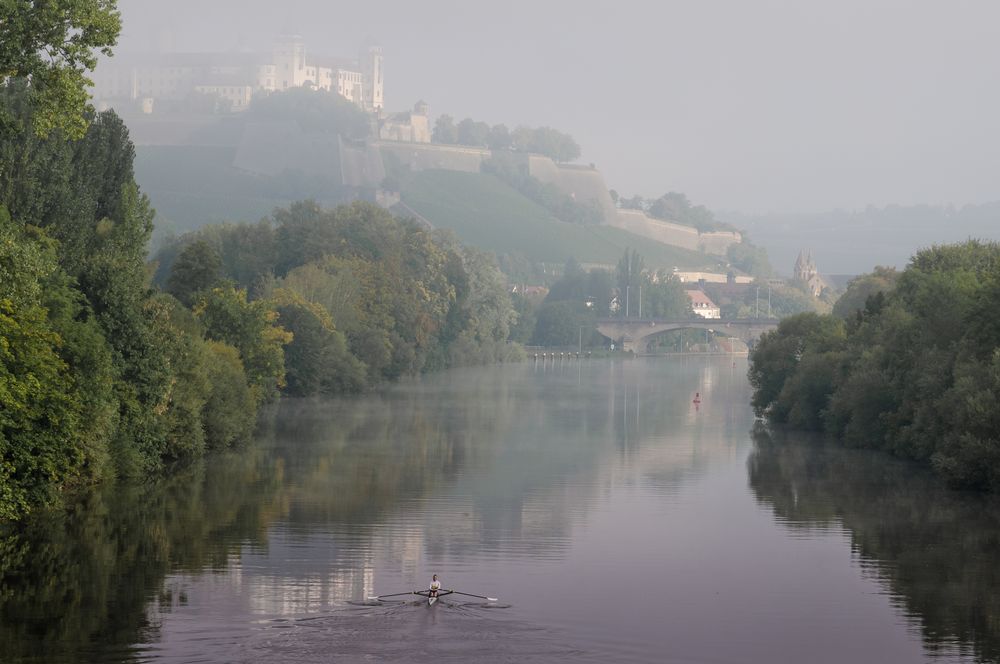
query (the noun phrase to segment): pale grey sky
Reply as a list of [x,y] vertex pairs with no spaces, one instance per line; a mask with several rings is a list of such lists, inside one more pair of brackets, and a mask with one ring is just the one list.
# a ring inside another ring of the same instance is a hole
[[352,56],[368,35],[385,47],[387,109],[400,111],[423,97],[433,112],[509,124],[549,125],[572,133],[584,149],[582,161],[596,163],[612,187],[625,194],[658,195],[674,189],[713,209],[751,212],[824,210],[896,203],[977,203],[1000,199],[1000,2],[989,0],[786,0],[617,2],[513,1],[491,3],[447,0],[356,2],[301,0],[265,3],[247,0],[119,0],[125,26],[119,49],[123,53],[168,46],[173,50],[266,49],[282,30],[302,34],[311,52]]

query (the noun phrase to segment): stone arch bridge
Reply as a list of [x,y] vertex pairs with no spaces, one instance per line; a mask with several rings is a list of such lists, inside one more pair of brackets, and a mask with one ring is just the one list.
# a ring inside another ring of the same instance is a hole
[[615,342],[621,344],[622,350],[640,353],[645,351],[656,336],[675,330],[686,329],[702,329],[723,334],[729,337],[735,337],[752,346],[763,333],[777,328],[780,319],[711,319],[689,320],[653,319],[615,319],[598,319],[596,327],[599,333]]

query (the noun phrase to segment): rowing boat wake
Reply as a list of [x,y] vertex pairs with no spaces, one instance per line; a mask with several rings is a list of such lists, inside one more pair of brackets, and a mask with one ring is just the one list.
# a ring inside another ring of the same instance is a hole
[[355,605],[323,615],[268,622],[244,644],[242,655],[233,659],[246,664],[258,664],[374,661],[383,662],[422,662],[461,661],[494,662],[604,661],[604,657],[591,657],[570,645],[554,630],[531,625],[512,617],[508,612],[492,610],[506,606],[497,604],[453,603],[429,607],[423,602],[408,601],[375,606]]

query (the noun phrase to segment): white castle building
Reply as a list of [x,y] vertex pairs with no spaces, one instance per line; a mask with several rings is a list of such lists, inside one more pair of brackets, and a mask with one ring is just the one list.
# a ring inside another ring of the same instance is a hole
[[139,105],[144,112],[153,113],[158,101],[180,102],[197,93],[217,98],[229,111],[238,112],[247,109],[254,94],[302,87],[335,91],[368,112],[380,113],[384,103],[383,56],[381,47],[373,44],[363,47],[357,61],[308,56],[303,38],[295,34],[279,37],[270,53],[174,53],[128,59],[119,57],[101,64],[93,74],[93,97],[99,108],[126,101]]

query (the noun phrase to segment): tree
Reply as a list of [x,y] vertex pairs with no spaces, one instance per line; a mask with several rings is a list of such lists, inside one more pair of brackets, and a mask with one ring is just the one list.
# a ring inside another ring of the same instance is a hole
[[0,5],[0,79],[30,79],[30,102],[35,110],[32,123],[35,133],[45,138],[54,130],[61,130],[74,139],[82,137],[87,130],[88,95],[85,89],[93,83],[85,75],[96,67],[96,51],[110,56],[121,28],[120,15],[116,8],[116,0],[49,0],[43,3],[24,0],[9,0]]
[[457,144],[459,139],[458,130],[451,115],[443,114],[436,119],[434,128],[432,134],[432,141],[436,143],[445,144]]
[[199,292],[217,285],[221,278],[221,259],[218,252],[214,247],[204,240],[196,240],[184,248],[172,266],[170,275],[166,285],[166,290],[188,306],[192,306],[195,301],[195,295]]
[[285,348],[285,362],[288,393],[300,396],[357,392],[365,387],[365,366],[349,353],[344,336],[335,327],[329,314],[321,305],[309,302],[293,291],[285,289],[277,289],[272,297],[272,303],[279,316],[278,320],[284,328],[291,332],[292,340]]
[[512,135],[512,144],[515,150],[522,152],[538,153],[549,157],[558,162],[573,161],[581,155],[579,146],[572,137],[549,127],[542,127],[535,129],[524,126],[517,126]]
[[661,271],[657,276],[656,281],[646,278],[642,293],[642,310],[644,317],[675,319],[683,319],[691,317],[691,305],[684,288],[679,279],[671,273]]
[[18,518],[35,504],[47,502],[57,488],[77,476],[84,461],[82,433],[83,398],[70,368],[60,355],[63,341],[53,329],[47,310],[40,303],[43,281],[58,269],[51,252],[22,236],[14,226],[4,209],[0,206],[0,402],[3,406],[0,410],[0,519]]
[[[264,119],[295,122],[304,132],[337,134],[347,139],[362,139],[369,135],[370,129],[370,120],[366,113],[338,93],[321,89],[315,90],[305,87],[296,87],[263,95],[255,94],[248,110],[249,117],[258,120]],[[213,102],[213,111],[217,102]]]
[[777,421],[785,421],[792,406],[789,402],[790,393],[784,390],[786,382],[793,377],[805,353],[823,353],[839,349],[844,341],[845,333],[843,322],[831,316],[824,316],[813,313],[803,313],[783,319],[777,329],[764,334],[755,347],[751,355],[751,367],[748,375],[754,392],[751,402],[756,413],[762,415],[777,406],[774,416]]
[[457,143],[470,146],[487,146],[490,138],[490,128],[488,124],[474,121],[470,118],[466,118],[459,122],[456,128],[457,136]]
[[770,263],[765,249],[752,244],[744,238],[743,242],[730,245],[727,250],[727,258],[732,266],[746,273],[758,278],[766,278],[772,276],[773,269]]
[[250,382],[253,386],[257,403],[274,399],[285,384],[285,364],[283,347],[292,340],[292,335],[278,324],[278,314],[262,301],[248,302],[245,290],[224,286],[204,293],[194,309],[195,315],[203,324],[208,338],[227,343],[238,349]]
[[511,147],[512,143],[512,138],[509,130],[505,124],[497,124],[490,128],[489,134],[487,140],[487,144],[490,149],[496,151],[501,150],[505,150]]
[[619,316],[636,316],[638,312],[639,287],[643,282],[643,276],[644,262],[641,256],[634,250],[627,249],[618,263],[615,274],[621,307],[619,311]]
[[581,340],[581,327],[583,336],[583,342],[590,343],[589,337],[593,332],[591,328],[597,317],[593,310],[587,307],[585,302],[569,301],[543,303],[537,313],[537,320],[532,341],[534,345],[551,346],[576,346]]
[[881,293],[886,293],[892,290],[899,275],[894,268],[877,266],[872,273],[859,276],[851,280],[845,291],[834,304],[833,311],[834,315],[844,319],[855,316],[859,311],[863,310],[869,298]]

